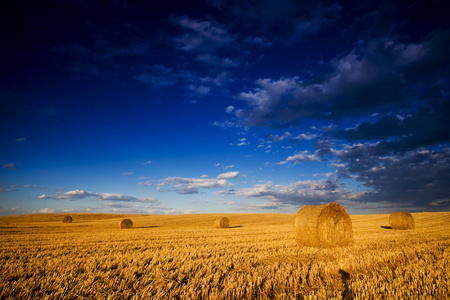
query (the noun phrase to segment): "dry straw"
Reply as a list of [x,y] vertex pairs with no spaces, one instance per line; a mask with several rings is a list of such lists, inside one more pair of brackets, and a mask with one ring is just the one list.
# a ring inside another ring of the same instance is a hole
[[63,219],[63,223],[71,223],[73,220],[71,216],[65,216]]
[[389,221],[391,228],[396,229],[406,230],[407,229],[414,229],[415,227],[415,222],[413,217],[410,213],[406,212],[392,212],[389,217]]
[[126,229],[133,228],[133,222],[129,219],[124,219],[120,222],[120,226],[122,229]]
[[294,223],[295,237],[298,244],[303,246],[322,247],[344,246],[353,243],[353,232],[352,223],[350,217],[344,208],[337,203],[333,202],[326,205],[308,205],[301,208],[294,216]]
[[225,217],[221,217],[223,218],[216,219],[215,222],[215,227],[218,228],[229,228],[229,219]]

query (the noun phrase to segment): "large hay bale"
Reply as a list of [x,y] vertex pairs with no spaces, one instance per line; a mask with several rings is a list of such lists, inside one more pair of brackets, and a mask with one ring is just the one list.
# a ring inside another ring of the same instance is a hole
[[215,222],[215,227],[218,228],[229,228],[229,219],[225,217],[221,217],[223,218],[216,219]]
[[415,222],[413,217],[410,213],[406,212],[394,212],[390,214],[389,218],[389,222],[392,229],[401,229],[399,230],[414,229],[415,227]]
[[122,229],[126,229],[133,228],[133,222],[129,219],[124,219],[120,222],[120,226]]
[[295,237],[298,244],[303,246],[322,247],[344,246],[353,243],[353,232],[352,223],[350,217],[344,208],[337,203],[333,202],[326,205],[308,205],[301,208],[294,216],[294,223]]
[[62,223],[71,223],[73,220],[71,216],[65,216],[62,221],[64,222]]

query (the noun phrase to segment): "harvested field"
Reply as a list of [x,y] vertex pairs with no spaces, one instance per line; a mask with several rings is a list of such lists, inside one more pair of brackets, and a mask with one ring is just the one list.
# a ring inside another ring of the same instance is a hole
[[[390,230],[389,215],[351,215],[354,243],[349,246],[333,248],[315,248],[296,245],[293,227],[293,215],[280,214],[127,215],[72,214],[74,222],[69,226],[61,222],[64,215],[55,214],[0,217],[0,299],[331,299],[440,299],[450,298],[450,213],[414,213],[415,230]],[[218,230],[211,225],[217,219],[224,216],[233,221],[233,226],[226,230]],[[133,219],[133,230],[122,230],[116,225],[124,218]]]

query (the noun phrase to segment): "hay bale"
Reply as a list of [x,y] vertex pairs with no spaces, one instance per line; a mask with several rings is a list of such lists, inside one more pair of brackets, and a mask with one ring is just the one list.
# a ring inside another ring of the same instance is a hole
[[389,223],[392,229],[401,229],[399,230],[414,229],[415,227],[415,222],[413,217],[410,213],[406,212],[394,212],[390,214],[389,219]]
[[122,229],[126,229],[133,228],[133,222],[129,219],[124,219],[119,223],[121,224],[119,224]]
[[352,223],[350,217],[344,208],[337,203],[333,202],[326,205],[308,205],[301,208],[294,216],[294,223],[295,237],[298,244],[303,246],[320,247],[325,247],[344,246],[353,243],[353,232]]
[[229,219],[225,217],[221,217],[223,218],[216,219],[215,222],[215,227],[218,228],[229,228]]
[[64,222],[62,223],[71,223],[73,220],[71,216],[65,216],[62,221]]

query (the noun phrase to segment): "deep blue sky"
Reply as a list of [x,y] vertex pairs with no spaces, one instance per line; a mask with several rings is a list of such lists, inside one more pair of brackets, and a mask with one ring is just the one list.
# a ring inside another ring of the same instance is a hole
[[46,212],[201,213],[224,212],[295,212],[303,205],[338,201],[351,213],[387,213],[393,211],[441,211],[450,209],[450,81],[450,10],[447,1],[194,1],[162,1],[155,5],[150,1],[115,0],[109,1],[36,1],[6,0],[0,4],[1,39],[0,60],[0,215]]

